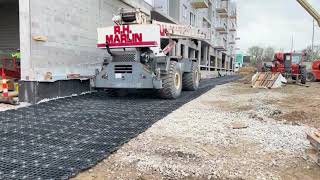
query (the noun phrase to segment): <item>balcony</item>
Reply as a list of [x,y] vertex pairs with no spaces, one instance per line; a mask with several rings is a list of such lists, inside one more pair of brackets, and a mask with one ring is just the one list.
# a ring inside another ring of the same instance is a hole
[[208,0],[192,0],[191,4],[193,8],[198,9],[204,8],[208,8],[209,6]]
[[211,20],[204,16],[203,19],[203,27],[207,28],[211,27]]
[[232,14],[228,17],[231,19],[237,19],[237,15],[236,14]]
[[227,0],[221,0],[221,3],[217,4],[216,9],[217,13],[222,14],[228,14],[229,1]]
[[229,42],[230,45],[233,45],[237,43],[234,41]]
[[215,49],[219,51],[226,51],[227,49],[227,43],[225,39],[223,38],[221,38],[217,40],[213,47]]
[[219,32],[221,34],[228,34],[227,28],[226,24],[217,24],[215,28],[217,32]]
[[228,13],[219,13],[220,17],[223,18],[228,18],[229,17]]
[[231,32],[236,32],[237,31],[236,27],[232,27],[228,30]]
[[226,46],[225,46],[222,44],[217,44],[216,46],[215,44],[213,48],[219,51],[226,51],[227,50]]
[[227,7],[219,7],[217,8],[216,9],[217,13],[221,14],[225,14],[228,13]]
[[235,7],[231,7],[231,12],[228,14],[230,14],[229,17],[231,19],[237,19],[237,11]]

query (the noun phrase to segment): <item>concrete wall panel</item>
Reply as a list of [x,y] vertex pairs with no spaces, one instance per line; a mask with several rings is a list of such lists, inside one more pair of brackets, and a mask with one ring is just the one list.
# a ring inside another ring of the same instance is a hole
[[[112,16],[117,13],[119,8],[122,7],[127,9],[132,7],[128,5],[131,1],[109,0],[45,0],[30,0],[30,10],[26,16],[29,15],[30,25],[30,33],[31,37],[36,36],[43,36],[47,37],[47,41],[43,42],[30,39],[30,59],[22,57],[22,61],[31,61],[29,62],[22,62],[22,64],[29,64],[29,66],[22,66],[22,80],[27,81],[46,81],[46,74],[51,73],[53,77],[52,81],[67,79],[67,74],[79,74],[83,76],[90,76],[94,75],[95,69],[100,68],[103,60],[103,57],[107,55],[106,51],[96,48],[97,40],[97,28],[100,27],[113,25]],[[21,11],[27,10],[22,7]],[[24,1],[23,5],[28,5]],[[146,4],[144,8],[148,7]],[[32,70],[30,72],[30,66]]]

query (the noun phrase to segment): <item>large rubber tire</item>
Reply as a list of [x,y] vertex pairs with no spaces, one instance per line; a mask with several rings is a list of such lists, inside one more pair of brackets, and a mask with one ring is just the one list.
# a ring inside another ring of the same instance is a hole
[[193,62],[192,65],[192,72],[186,73],[183,74],[183,83],[182,81],[183,86],[183,90],[190,91],[195,91],[199,88],[200,78],[200,72],[198,66],[196,62]]
[[310,73],[307,73],[307,81],[310,82],[316,82],[316,78],[314,74],[312,72],[308,72]]
[[307,78],[307,72],[306,67],[301,67],[301,71],[300,69],[301,75],[301,84],[306,84]]
[[161,98],[168,99],[174,99],[178,98],[181,94],[182,90],[182,74],[177,62],[173,61],[171,61],[169,66],[169,70],[168,73],[161,76],[162,81],[163,85],[163,88],[159,90],[159,94]]

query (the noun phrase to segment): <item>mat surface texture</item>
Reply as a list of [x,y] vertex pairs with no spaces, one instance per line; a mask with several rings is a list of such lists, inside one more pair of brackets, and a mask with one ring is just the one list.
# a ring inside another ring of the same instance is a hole
[[56,100],[15,110],[6,111],[1,113],[0,120],[0,179],[67,179],[74,176],[81,171],[89,168],[95,165],[116,150],[122,145],[146,130],[156,122],[178,108],[203,94],[217,85],[231,82],[237,80],[238,76],[229,76],[216,79],[202,81],[200,90],[193,92],[183,92],[182,97],[176,100],[162,100],[151,95],[137,94],[119,98],[108,97],[105,93],[99,92],[76,97]]

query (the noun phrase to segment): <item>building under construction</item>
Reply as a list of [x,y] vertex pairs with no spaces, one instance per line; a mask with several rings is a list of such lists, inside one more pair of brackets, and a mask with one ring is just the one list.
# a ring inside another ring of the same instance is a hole
[[166,16],[173,23],[179,23],[204,29],[208,29],[210,36],[210,41],[202,44],[201,53],[201,69],[203,70],[202,75],[212,77],[216,75],[218,71],[223,74],[234,71],[235,55],[237,35],[237,14],[236,3],[229,0],[179,0],[175,1],[167,0],[154,0],[154,6],[155,12]]

